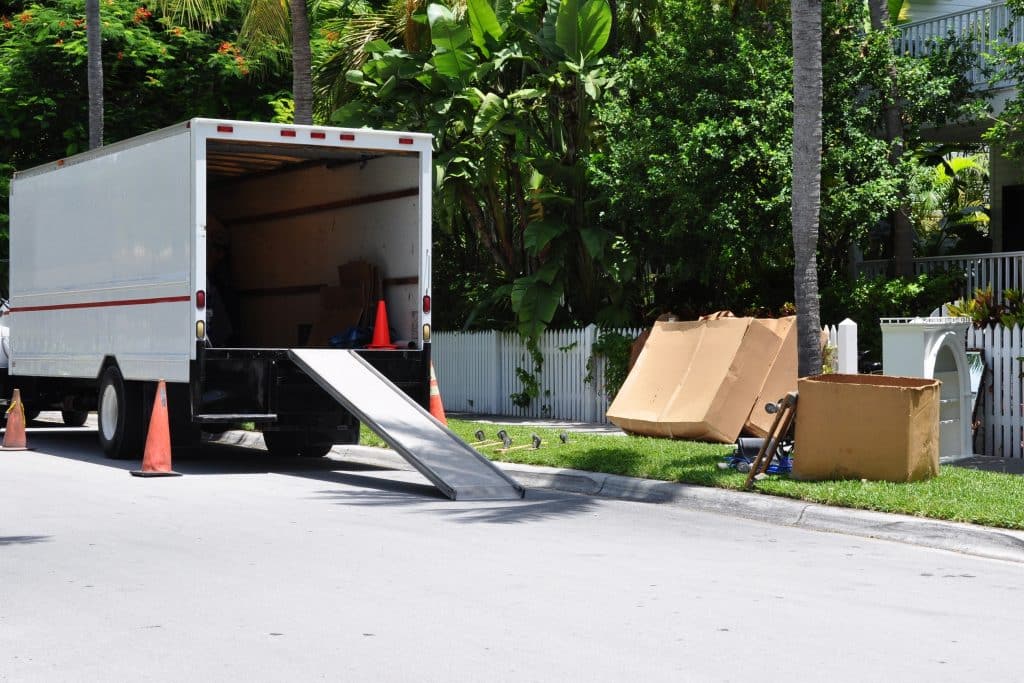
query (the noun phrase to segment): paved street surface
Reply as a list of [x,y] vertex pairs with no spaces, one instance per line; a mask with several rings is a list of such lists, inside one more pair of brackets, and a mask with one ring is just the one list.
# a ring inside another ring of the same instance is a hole
[[93,431],[56,429],[28,434],[33,451],[0,453],[0,681],[801,681],[1017,681],[1022,677],[1015,655],[1024,597],[1021,565],[898,544],[770,525],[671,507],[532,490],[521,503],[453,503],[442,498],[417,473],[377,470],[337,460],[291,461],[271,458],[264,452],[217,445],[174,463],[183,478],[139,479],[127,475],[137,464],[103,459]]

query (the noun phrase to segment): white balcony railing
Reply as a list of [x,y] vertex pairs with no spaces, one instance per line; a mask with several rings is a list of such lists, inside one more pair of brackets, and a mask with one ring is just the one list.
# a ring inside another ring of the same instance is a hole
[[[1003,292],[1007,289],[1024,290],[1024,251],[1011,252],[914,258],[914,274],[943,270],[964,274],[966,284],[961,296],[970,296],[977,289],[991,286],[997,301],[1001,301]],[[877,277],[885,274],[889,263],[887,260],[862,261],[858,266],[858,273],[871,277]]]
[[913,56],[925,56],[935,48],[936,41],[947,38],[951,35],[971,38],[973,51],[978,57],[976,65],[969,70],[967,76],[973,87],[981,89],[1006,87],[1013,84],[1005,82],[990,84],[992,60],[995,46],[1000,43],[1016,43],[1024,40],[1024,22],[1014,22],[1011,30],[1007,31],[1013,17],[1005,2],[999,2],[972,9],[945,15],[927,20],[901,25],[896,47],[898,52]]

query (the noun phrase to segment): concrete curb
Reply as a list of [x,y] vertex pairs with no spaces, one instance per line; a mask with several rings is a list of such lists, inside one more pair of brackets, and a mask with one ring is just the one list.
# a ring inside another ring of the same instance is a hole
[[[526,488],[550,489],[568,493],[612,498],[647,503],[670,504],[681,508],[730,516],[774,524],[897,542],[993,559],[1024,563],[1024,532],[894,514],[828,506],[761,494],[575,470],[495,462],[495,464]],[[333,455],[340,459],[390,469],[412,470],[410,466],[393,451],[378,448],[354,446],[335,448]],[[231,431],[210,439],[211,443],[263,449],[264,445],[260,433]]]

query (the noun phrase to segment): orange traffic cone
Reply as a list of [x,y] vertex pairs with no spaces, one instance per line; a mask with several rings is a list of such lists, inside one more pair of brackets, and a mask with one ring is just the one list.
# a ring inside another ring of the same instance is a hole
[[19,389],[15,387],[10,404],[6,412],[7,416],[6,427],[1,450],[14,451],[27,450],[24,407],[22,403]]
[[373,336],[370,344],[365,348],[372,349],[393,349],[398,348],[390,342],[389,330],[385,300],[378,300]]
[[172,476],[180,476],[180,473],[174,472],[171,468],[171,449],[169,431],[166,385],[164,380],[160,380],[155,398],[144,451],[142,471],[131,471],[132,476],[147,477]]
[[430,414],[442,424],[447,426],[447,421],[439,389],[432,362],[431,361],[430,372],[430,383],[429,410]]

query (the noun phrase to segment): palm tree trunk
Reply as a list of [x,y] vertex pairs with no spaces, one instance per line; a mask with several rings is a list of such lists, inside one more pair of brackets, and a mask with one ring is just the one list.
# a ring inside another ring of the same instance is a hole
[[89,148],[93,149],[102,146],[103,140],[104,106],[103,93],[103,75],[101,41],[102,27],[100,13],[99,0],[86,0],[87,60],[88,115],[89,133]]
[[312,97],[310,32],[306,0],[289,0],[291,19],[293,76],[293,96],[295,103],[294,120],[296,124],[312,124]]
[[822,111],[821,0],[791,0],[794,98],[792,197],[792,229],[795,255],[794,282],[798,332],[798,363],[800,376],[820,374],[822,368],[821,337],[816,256],[820,213],[820,185],[822,146]]

